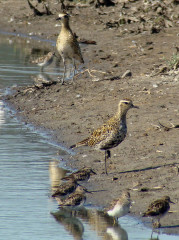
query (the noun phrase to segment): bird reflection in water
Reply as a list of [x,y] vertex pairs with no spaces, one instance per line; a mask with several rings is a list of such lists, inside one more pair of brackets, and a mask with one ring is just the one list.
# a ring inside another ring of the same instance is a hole
[[64,226],[65,230],[67,230],[71,236],[72,235],[76,240],[80,240],[84,239],[82,237],[84,232],[84,228],[83,223],[79,219],[74,216],[73,215],[72,210],[64,208],[62,210],[61,208],[58,212],[52,213],[51,214],[55,219],[58,222],[63,226]]
[[68,230],[71,235],[73,235],[74,239],[83,239],[83,234],[85,230],[84,225],[88,225],[91,230],[91,231],[95,231],[99,237],[105,240],[128,240],[128,235],[126,231],[116,222],[115,225],[113,218],[112,218],[101,211],[99,211],[96,209],[87,209],[83,207],[75,211],[75,216],[73,211],[68,208],[64,208],[55,213],[51,213],[54,218],[62,225],[64,226],[66,230]]
[[34,82],[34,84],[38,84],[49,83],[55,81],[53,79],[49,74],[45,73],[40,73],[34,76],[32,76],[32,78]]
[[51,184],[51,188],[52,192],[56,191],[59,186],[62,182],[62,180],[61,179],[66,176],[66,173],[70,171],[64,169],[60,167],[59,166],[59,161],[57,160],[52,160],[51,162],[50,160],[49,167],[49,175]]

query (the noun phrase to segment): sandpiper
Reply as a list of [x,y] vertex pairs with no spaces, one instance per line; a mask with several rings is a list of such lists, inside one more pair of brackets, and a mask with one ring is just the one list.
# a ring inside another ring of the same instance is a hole
[[123,192],[121,197],[120,198],[115,200],[111,203],[110,207],[105,210],[109,216],[114,217],[116,221],[117,219],[118,221],[118,218],[123,216],[129,213],[130,208],[131,204],[130,193],[128,192]]
[[32,63],[34,63],[41,67],[42,68],[40,68],[42,72],[44,68],[45,67],[49,65],[53,62],[53,57],[55,56],[55,52],[49,52],[47,55],[40,57],[32,61]]
[[63,178],[62,179],[62,180],[66,180],[71,179],[71,178],[77,180],[75,181],[79,181],[88,180],[89,179],[91,175],[96,174],[92,169],[93,168],[87,167],[85,167],[81,169]]
[[170,203],[175,203],[171,201],[169,196],[165,196],[160,199],[154,201],[148,206],[148,210],[147,211],[143,213],[143,217],[152,217],[158,220],[155,223],[153,218],[152,220],[153,226],[157,228],[159,228],[161,226],[160,222],[160,218],[166,215],[170,208],[169,202]]
[[75,190],[79,184],[77,182],[74,178],[70,178],[68,181],[61,184],[52,195],[52,197],[60,196],[64,196],[71,193],[75,191]]
[[81,186],[78,186],[75,191],[76,192],[71,193],[68,197],[68,198],[62,200],[61,198],[57,197],[56,198],[57,201],[60,207],[68,207],[66,206],[73,207],[79,207],[83,205],[85,203],[86,199],[85,192],[88,192],[87,189]]
[[82,141],[81,141],[76,144],[71,146],[70,148],[73,148],[83,146],[88,146],[93,147],[98,150],[104,150],[105,152],[105,171],[107,175],[106,159],[110,157],[110,150],[108,150],[117,146],[125,139],[127,132],[126,116],[127,112],[130,108],[137,108],[139,107],[133,105],[132,101],[128,99],[125,99],[120,101],[118,105],[118,109],[117,113],[104,124],[96,130],[87,138]]
[[77,41],[76,37],[72,31],[69,24],[69,15],[66,13],[60,13],[57,19],[55,20],[61,20],[62,24],[61,30],[59,35],[57,39],[56,46],[59,53],[62,58],[63,63],[64,67],[64,71],[62,81],[62,85],[64,82],[64,81],[66,70],[66,60],[68,59],[72,60],[74,69],[74,76],[76,68],[75,60],[79,61],[80,63],[84,63],[84,62],[79,45],[78,41]]

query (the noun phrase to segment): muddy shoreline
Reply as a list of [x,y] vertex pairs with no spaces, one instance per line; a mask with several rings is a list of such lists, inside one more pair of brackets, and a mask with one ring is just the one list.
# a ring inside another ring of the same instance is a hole
[[[79,37],[96,41],[97,45],[83,45],[82,50],[87,67],[106,73],[97,75],[98,81],[87,74],[79,75],[74,84],[68,82],[63,86],[59,83],[43,85],[34,85],[27,87],[18,87],[13,95],[8,96],[4,99],[8,105],[16,110],[18,115],[23,121],[44,129],[52,133],[52,139],[66,148],[87,136],[116,112],[119,100],[126,97],[131,98],[135,105],[139,106],[140,110],[132,110],[127,114],[128,134],[124,142],[112,151],[112,157],[108,162],[109,176],[104,175],[104,153],[85,147],[74,150],[75,156],[64,155],[63,158],[71,168],[80,168],[84,166],[91,166],[98,174],[91,177],[90,181],[84,184],[90,189],[106,191],[87,196],[87,202],[99,206],[105,206],[114,198],[118,197],[123,190],[130,189],[133,204],[131,214],[137,216],[141,215],[151,201],[165,195],[169,195],[176,204],[171,206],[171,213],[161,220],[162,226],[172,226],[174,227],[162,229],[168,233],[179,234],[179,211],[179,190],[178,181],[179,173],[178,169],[179,161],[179,141],[177,128],[167,130],[159,125],[159,121],[167,126],[178,124],[179,111],[177,98],[179,90],[179,75],[177,70],[165,74],[151,74],[156,66],[165,65],[167,59],[171,58],[171,52],[175,51],[174,46],[178,40],[177,36],[178,30],[175,26],[163,30],[155,35],[148,32],[136,34],[120,34],[113,28],[109,30],[99,23],[100,16],[105,17],[91,8],[73,9],[73,18],[71,25]],[[33,17],[29,9],[24,5],[25,12],[17,4],[18,14],[13,21],[8,22],[11,12],[9,11],[7,16],[3,16],[1,29],[5,31],[27,33],[33,32],[44,38],[55,40],[60,28],[55,27],[55,16],[45,17]],[[131,77],[121,78],[122,74],[129,69],[133,72]],[[93,28],[92,33],[86,30],[86,22]],[[94,18],[84,18],[85,14]],[[112,11],[107,8],[102,12]],[[25,24],[24,19],[32,24]],[[4,2],[4,12],[7,6]],[[111,45],[111,35],[114,39]],[[81,24],[79,29],[78,25],[79,20]],[[95,20],[98,24],[94,24]]]

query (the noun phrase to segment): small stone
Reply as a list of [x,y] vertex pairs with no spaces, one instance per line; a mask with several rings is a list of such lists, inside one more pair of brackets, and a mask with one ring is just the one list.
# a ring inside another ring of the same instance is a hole
[[121,78],[130,77],[132,76],[132,72],[129,70],[127,70],[122,76]]
[[142,192],[148,192],[150,190],[146,187],[143,187],[139,190]]
[[157,84],[153,84],[153,88],[157,88],[159,86]]
[[113,176],[112,181],[114,181],[118,180],[118,177],[114,177]]

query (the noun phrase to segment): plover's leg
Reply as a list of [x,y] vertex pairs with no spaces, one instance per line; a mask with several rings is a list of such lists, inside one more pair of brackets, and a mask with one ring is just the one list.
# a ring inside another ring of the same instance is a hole
[[150,237],[152,240],[153,231],[153,227],[152,230],[151,237]]
[[66,58],[62,57],[64,68],[63,76],[62,80],[62,84],[64,84],[64,82],[66,71],[66,66],[65,59]]
[[44,66],[41,66],[40,68],[40,72],[43,72]]
[[107,150],[107,158],[111,158],[111,154],[110,150]]
[[105,173],[108,174],[107,172],[107,168],[106,163],[108,156],[107,158],[108,153],[106,152],[109,150],[105,150]]
[[74,57],[72,61],[73,61],[73,70],[72,83],[74,80],[74,78],[76,70],[76,65]]
[[111,156],[111,154],[110,150],[105,150],[105,173],[108,174],[107,171],[107,162],[106,162],[108,158],[112,157]]
[[157,228],[160,228],[161,226],[160,222],[160,218],[158,218],[157,221]]

